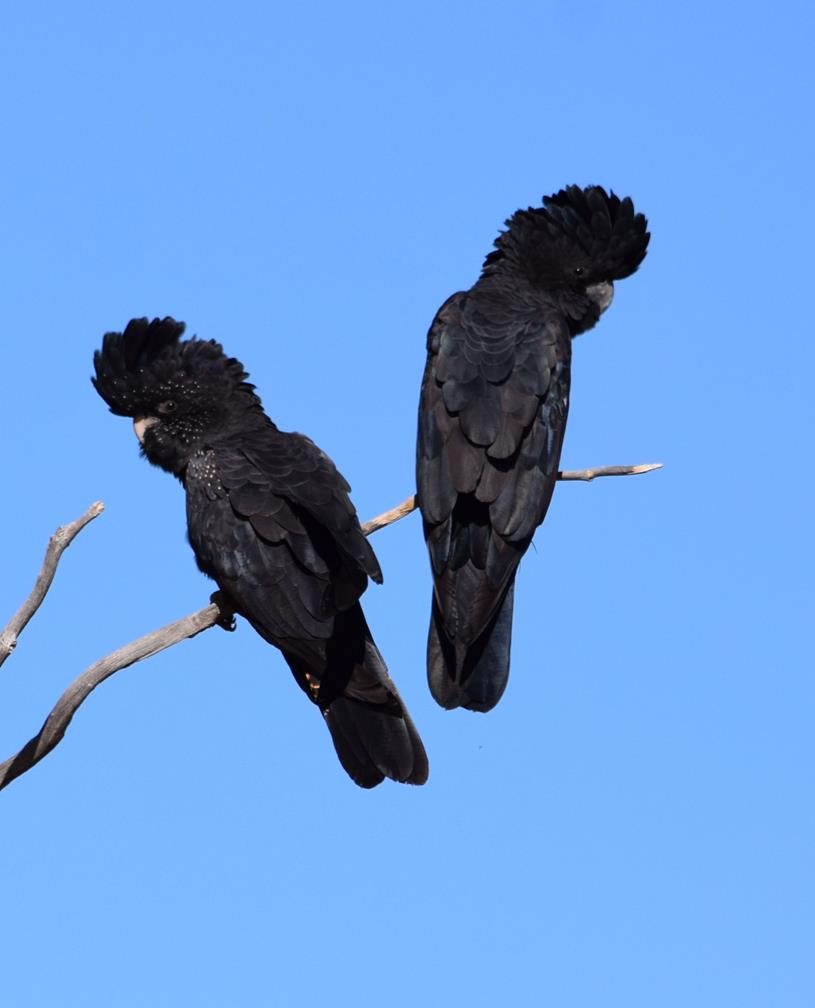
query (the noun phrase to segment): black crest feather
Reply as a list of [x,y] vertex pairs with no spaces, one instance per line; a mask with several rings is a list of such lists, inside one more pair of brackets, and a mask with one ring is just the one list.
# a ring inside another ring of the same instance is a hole
[[495,242],[496,250],[487,256],[484,266],[485,272],[508,268],[522,273],[533,282],[549,287],[580,285],[623,279],[635,272],[645,255],[650,237],[645,216],[635,212],[630,197],[622,199],[598,186],[581,187],[573,185],[543,199],[543,207],[516,211],[506,222],[507,229]]
[[168,316],[162,319],[137,318],[130,321],[122,332],[109,332],[104,335],[101,349],[94,353],[95,376],[91,379],[97,391],[114,414],[132,417],[144,414],[157,401],[183,393],[188,396],[224,397],[240,386],[248,390],[254,387],[245,382],[248,376],[238,360],[226,356],[220,344],[213,340],[180,340],[186,325]]

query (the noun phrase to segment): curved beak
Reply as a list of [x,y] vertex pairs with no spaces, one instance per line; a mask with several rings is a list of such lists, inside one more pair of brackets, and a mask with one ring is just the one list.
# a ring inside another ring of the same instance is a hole
[[612,304],[614,293],[613,283],[609,282],[602,282],[587,287],[586,292],[590,299],[596,303],[601,314]]
[[133,422],[134,431],[140,443],[143,444],[145,434],[148,428],[157,422],[157,418],[153,417],[136,417]]

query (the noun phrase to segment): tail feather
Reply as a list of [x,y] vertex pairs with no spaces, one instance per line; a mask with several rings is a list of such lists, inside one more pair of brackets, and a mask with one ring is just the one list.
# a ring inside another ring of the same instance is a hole
[[385,779],[385,771],[373,761],[362,741],[362,737],[365,732],[365,726],[360,726],[356,711],[365,710],[346,698],[337,698],[323,714],[339,759],[344,768],[355,783],[364,788],[373,788]]
[[457,647],[444,632],[443,620],[434,595],[428,641],[428,682],[432,695],[441,706],[447,709],[460,707],[479,712],[487,712],[497,704],[505,690],[509,675],[514,588],[513,579],[491,623],[477,640],[467,648]]
[[[365,788],[374,787],[386,777],[403,783],[424,784],[428,776],[428,761],[421,739],[373,641],[368,637],[364,665],[357,668],[343,695],[336,698],[323,711],[338,756],[344,768],[356,783]],[[356,698],[361,694],[370,693],[373,678],[378,689],[385,688],[389,701],[384,704]]]
[[[428,761],[422,742],[416,729],[369,631],[361,608],[358,604],[335,617],[334,631],[319,669],[302,654],[298,655],[287,649],[284,654],[297,680],[322,712],[340,762],[351,778],[361,787],[373,788],[386,777],[403,783],[424,784],[428,776]],[[320,684],[316,696],[310,689],[315,680]]]

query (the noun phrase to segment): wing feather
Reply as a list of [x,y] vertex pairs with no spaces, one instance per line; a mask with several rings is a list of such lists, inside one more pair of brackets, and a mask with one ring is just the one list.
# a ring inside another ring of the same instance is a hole
[[554,311],[550,317],[478,295],[478,287],[455,295],[439,310],[428,335],[428,359],[421,395],[417,460],[418,493],[435,581],[436,620],[450,639],[462,647],[471,645],[489,624],[503,600],[518,563],[548,507],[556,479],[568,407],[570,339],[563,319]]

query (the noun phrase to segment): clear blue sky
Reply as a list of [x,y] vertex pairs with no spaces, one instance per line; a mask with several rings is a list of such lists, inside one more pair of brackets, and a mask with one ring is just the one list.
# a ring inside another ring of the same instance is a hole
[[568,183],[599,183],[633,197],[652,222],[651,252],[600,325],[577,342],[564,466],[664,461],[660,474],[561,486],[518,578],[511,686],[490,716],[442,712],[427,694],[423,665],[430,582],[417,516],[375,536],[386,584],[365,596],[369,621],[431,752],[429,786],[355,789],[334,758],[329,736],[276,653],[242,624],[233,636],[216,629],[112,678],[85,704],[56,752],[0,795],[0,1001],[11,1008],[185,1006],[555,1006],[559,1008],[802,1008],[814,1005],[813,722],[811,529],[813,137],[811,4],[477,3],[27,3],[6,8],[0,26],[3,327],[3,519],[0,623],[28,593],[49,533],[101,498],[108,508],[67,553],[54,589],[0,675],[0,760],[29,738],[67,682],[101,654],[205,604],[212,588],[196,570],[185,537],[181,487],[139,459],[129,422],[110,416],[88,381],[100,335],[137,315],[174,315],[244,360],[277,424],[309,433],[349,477],[361,518],[370,517],[412,492],[415,415],[427,325],[444,297],[471,283],[504,217]]

